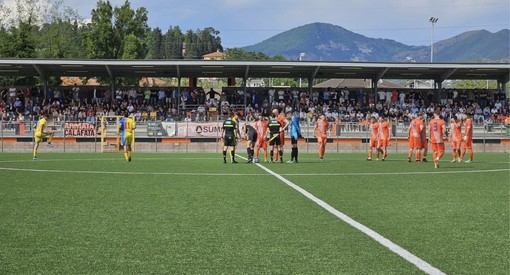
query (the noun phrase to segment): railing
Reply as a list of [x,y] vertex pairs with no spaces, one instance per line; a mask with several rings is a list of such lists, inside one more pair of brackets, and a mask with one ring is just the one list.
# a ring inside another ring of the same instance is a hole
[[[137,128],[135,132],[137,142],[150,143],[155,145],[146,150],[158,152],[158,145],[163,140],[178,140],[181,144],[179,151],[192,151],[191,144],[205,143],[207,148],[219,152],[221,148],[221,134],[222,120],[210,121],[184,121],[180,122],[153,120],[137,123]],[[101,138],[100,133],[100,122],[72,121],[54,121],[50,119],[47,126],[55,132],[55,138],[62,144],[61,148],[65,151],[78,139],[82,142],[93,143],[93,151],[98,151]],[[369,148],[366,141],[369,137],[369,127],[367,123],[361,122],[348,122],[338,123],[330,122],[331,127],[329,135],[329,150],[340,152],[352,149],[352,151],[364,151]],[[8,151],[15,137],[17,142],[33,142],[35,121],[30,119],[22,122],[16,121],[5,121],[2,118],[0,131],[1,145],[0,152]],[[490,144],[497,140],[510,139],[510,127],[500,123],[490,123],[488,124],[474,126],[474,138],[478,144],[483,144],[483,151],[485,151],[485,144]],[[396,151],[404,149],[408,131],[408,122],[393,120],[392,125],[392,142]],[[316,140],[313,136],[314,121],[303,120],[301,124],[302,135],[305,139],[299,144],[305,147],[307,151],[315,151]],[[354,147],[346,142],[355,139],[361,140],[358,145]],[[160,151],[162,146],[159,145]]]

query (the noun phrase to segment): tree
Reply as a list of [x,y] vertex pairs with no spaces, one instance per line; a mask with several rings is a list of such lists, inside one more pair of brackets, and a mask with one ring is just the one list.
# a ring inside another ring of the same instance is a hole
[[90,58],[115,59],[123,58],[124,54],[126,39],[129,35],[133,35],[137,41],[136,44],[140,46],[135,54],[134,58],[141,59],[145,57],[146,53],[146,45],[145,38],[149,30],[147,23],[147,12],[145,8],[139,8],[135,11],[131,9],[130,2],[126,0],[122,6],[113,8],[109,1],[98,0],[97,8],[92,11],[92,21],[89,25],[90,29],[86,36],[86,41],[88,52]]
[[[147,24],[148,16],[147,10],[143,7],[139,8],[135,11],[131,7],[129,0],[126,0],[124,4],[120,7],[116,7],[114,10],[114,53],[115,59],[124,56],[126,38],[131,35],[131,43],[137,44],[137,52],[130,54],[135,54],[132,58],[139,59],[145,58],[146,52],[146,45],[145,38],[150,30]],[[132,40],[136,38],[136,42]]]
[[158,27],[149,32],[147,39],[147,48],[148,52],[146,58],[151,59],[162,59],[164,56],[162,47],[163,45],[163,37],[161,29]]
[[243,49],[239,48],[230,48],[225,51],[225,58],[229,60],[267,60],[280,61],[284,61],[285,59],[282,55],[278,55],[272,57],[268,56],[261,52],[247,51]]
[[488,81],[489,80],[463,80],[459,81],[456,81],[453,86],[454,88],[459,89],[487,89],[485,88],[492,89],[496,89],[497,87],[497,82],[492,80]]
[[114,33],[112,21],[113,17],[113,9],[109,1],[104,2],[100,0],[97,4],[97,8],[92,10],[92,20],[89,26],[89,30],[86,34],[86,46],[89,58],[115,59],[113,46],[114,44]]
[[163,59],[183,59],[183,53],[182,51],[183,47],[184,37],[179,26],[173,27],[171,25],[163,37],[162,43]]

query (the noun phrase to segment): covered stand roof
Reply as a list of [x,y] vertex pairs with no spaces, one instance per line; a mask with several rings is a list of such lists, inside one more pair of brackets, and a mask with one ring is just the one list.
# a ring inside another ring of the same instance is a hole
[[346,62],[294,61],[241,61],[219,60],[89,60],[35,59],[0,59],[0,76],[40,76],[44,78],[52,76],[114,77],[226,77],[249,78],[265,77],[276,78],[337,78],[360,79],[433,79],[441,82],[447,79],[494,79],[505,83],[509,81],[510,64],[506,63],[382,63]]
[[[343,87],[350,88],[371,88],[371,80],[367,79],[343,79],[333,78],[335,79],[330,79],[321,83],[314,85],[313,88],[345,88]],[[378,87],[381,88],[403,88],[403,86],[386,80],[379,80]]]

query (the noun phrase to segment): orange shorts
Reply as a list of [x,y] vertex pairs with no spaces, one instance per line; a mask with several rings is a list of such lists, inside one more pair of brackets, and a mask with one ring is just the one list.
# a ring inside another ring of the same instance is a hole
[[285,143],[285,136],[284,132],[280,132],[280,145],[284,145]]
[[317,141],[319,146],[326,145],[327,141],[327,137],[323,137],[319,136],[318,138],[317,136]]
[[462,142],[462,147],[468,149],[472,149],[472,139],[470,138],[467,139]]
[[459,141],[452,141],[451,143],[452,149],[460,149],[461,143],[460,139]]
[[436,152],[439,151],[444,151],[445,148],[444,143],[432,143],[432,151]]
[[257,142],[256,147],[259,148],[267,149],[267,141],[264,137],[264,139],[258,139]]
[[422,140],[421,143],[421,148],[424,149],[428,149],[428,142],[425,138],[425,140]]
[[389,143],[389,141],[384,139],[379,139],[378,142],[378,146],[376,147],[387,147]]
[[378,144],[377,140],[370,139],[369,142],[369,146],[372,147],[377,147],[377,142]]
[[422,145],[421,138],[417,137],[419,138],[414,137],[410,137],[409,142],[409,148],[412,149],[421,149],[422,147]]

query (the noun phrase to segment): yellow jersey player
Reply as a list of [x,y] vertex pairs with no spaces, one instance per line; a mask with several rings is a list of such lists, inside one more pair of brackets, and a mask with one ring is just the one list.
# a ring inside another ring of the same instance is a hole
[[123,149],[124,147],[124,156],[125,160],[129,162],[131,161],[132,149],[132,145],[134,142],[134,131],[136,128],[135,122],[133,118],[129,117],[129,115],[127,112],[123,115],[125,117],[120,120],[119,131],[121,132],[121,136],[123,137],[124,144]]
[[47,130],[47,114],[43,112],[39,114],[39,119],[36,124],[36,128],[34,136],[35,141],[33,151],[33,160],[37,160],[38,159],[37,154],[40,142],[42,142],[46,137],[47,139],[47,146],[49,147],[53,147],[52,142],[51,144],[53,137],[53,133],[48,131]]

